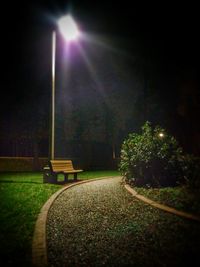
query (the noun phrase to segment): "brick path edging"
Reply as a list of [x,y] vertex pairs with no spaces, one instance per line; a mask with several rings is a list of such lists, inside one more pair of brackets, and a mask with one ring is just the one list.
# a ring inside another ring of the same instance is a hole
[[131,187],[127,184],[123,185],[125,186],[126,190],[130,193],[136,198],[154,207],[170,213],[172,213],[179,216],[189,219],[194,220],[200,222],[200,217],[196,215],[191,214],[186,212],[183,212],[165,205],[159,203],[145,197],[139,194]]

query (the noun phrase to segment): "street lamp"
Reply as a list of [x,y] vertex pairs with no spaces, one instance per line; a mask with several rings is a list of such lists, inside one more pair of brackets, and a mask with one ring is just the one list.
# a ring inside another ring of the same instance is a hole
[[157,135],[161,138],[164,138],[164,134],[165,133],[161,132]]
[[[51,124],[51,156],[50,154],[51,159],[54,159],[55,153],[55,72],[56,52],[56,33],[57,32],[53,31],[52,36],[52,105]],[[58,25],[60,33],[61,33],[67,42],[69,42],[77,40],[80,34],[80,33],[76,24],[71,15],[67,15],[62,17],[58,20]]]

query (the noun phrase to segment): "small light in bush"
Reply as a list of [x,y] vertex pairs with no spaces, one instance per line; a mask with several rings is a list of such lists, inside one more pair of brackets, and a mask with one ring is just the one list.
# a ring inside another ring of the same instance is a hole
[[161,138],[165,137],[164,136],[164,133],[161,132],[157,135]]

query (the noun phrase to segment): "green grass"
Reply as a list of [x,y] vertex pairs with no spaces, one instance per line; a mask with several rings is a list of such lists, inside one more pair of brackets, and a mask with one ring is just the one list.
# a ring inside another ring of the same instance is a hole
[[[33,183],[42,184],[42,173],[38,172],[32,173],[34,172],[6,172],[4,173],[0,173],[0,183],[5,182],[12,183],[10,182],[21,183]],[[105,171],[86,171],[79,174],[78,175],[78,180],[92,179],[95,178],[110,176],[119,176],[119,172],[114,170],[107,170]],[[59,175],[59,180],[60,180],[64,179],[63,175]],[[69,174],[69,179],[74,177],[70,175]]]
[[[0,229],[0,266],[30,266],[31,262],[31,249],[34,227],[37,217],[42,206],[52,194],[62,187],[61,185],[47,184],[43,184],[42,173],[0,173]],[[82,180],[96,178],[107,176],[115,176],[120,174],[116,171],[90,171],[79,174],[79,180]],[[59,180],[64,179],[60,175]]]
[[172,207],[177,209],[183,211],[195,214],[200,215],[200,196],[199,192],[189,190],[186,186],[180,186],[178,187],[157,188],[153,188],[145,189],[147,188],[134,187],[135,190],[139,193],[153,200]]

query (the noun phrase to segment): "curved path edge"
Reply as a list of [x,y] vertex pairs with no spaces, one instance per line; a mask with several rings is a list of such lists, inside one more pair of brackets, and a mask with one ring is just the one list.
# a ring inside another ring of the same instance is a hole
[[38,215],[34,230],[32,245],[32,266],[37,267],[44,267],[48,265],[47,256],[46,234],[46,225],[48,212],[53,203],[58,197],[58,196],[66,190],[72,187],[82,184],[91,182],[108,178],[115,178],[111,176],[109,177],[104,177],[87,180],[82,181],[68,185],[54,193],[46,202],[41,209],[39,215]]
[[186,212],[180,211],[174,208],[161,204],[143,196],[143,195],[138,194],[134,189],[127,184],[123,185],[125,186],[126,190],[130,193],[136,198],[154,207],[170,213],[172,213],[179,216],[189,219],[194,220],[200,222],[200,217],[196,215],[191,214]]
[[[53,203],[58,197],[58,196],[66,190],[70,188],[81,184],[93,182],[99,180],[112,178],[116,178],[111,176],[112,177],[104,177],[81,181],[76,183],[71,184],[62,188],[53,194],[46,202],[41,209],[36,222],[34,230],[32,245],[32,266],[37,267],[43,267],[47,266],[47,256],[46,233],[46,225],[48,212]],[[131,187],[127,184],[124,185],[124,186],[128,192],[132,194],[133,196],[139,200],[144,202],[154,207],[162,210],[185,218],[194,220],[200,222],[200,217],[192,214],[180,211],[165,205],[159,203],[145,197],[139,194]]]

